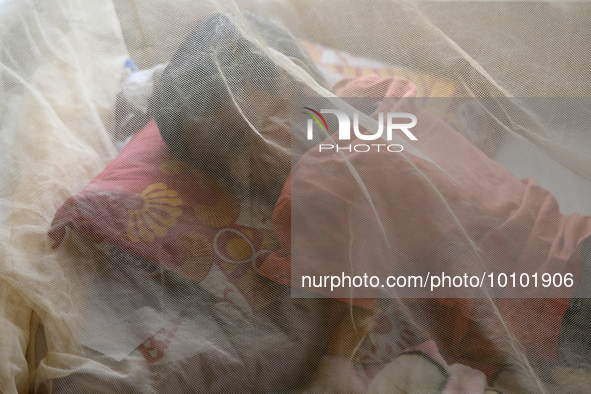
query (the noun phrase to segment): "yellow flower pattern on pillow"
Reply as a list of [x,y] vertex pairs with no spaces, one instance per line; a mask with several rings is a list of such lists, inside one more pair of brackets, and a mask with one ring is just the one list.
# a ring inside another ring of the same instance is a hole
[[195,214],[197,217],[203,224],[214,227],[222,227],[227,226],[235,222],[240,213],[240,205],[236,196],[229,190],[214,183],[213,186],[217,199],[215,204],[211,205],[197,205],[195,208]]
[[163,183],[156,183],[149,186],[143,191],[137,195],[143,200],[143,205],[138,209],[133,209],[129,210],[129,218],[127,230],[127,234],[130,240],[137,243],[141,240],[148,242],[154,242],[155,236],[164,237],[168,234],[168,228],[174,227],[177,223],[177,218],[183,213],[179,206],[183,203],[175,190],[167,189],[167,185]]
[[187,256],[185,264],[178,268],[177,271],[178,272],[198,283],[206,277],[210,269],[213,262],[213,252],[212,247],[207,237],[200,233],[192,230],[188,230],[179,236],[178,241]]
[[160,171],[166,174],[176,175],[188,172],[206,181],[210,189],[212,189],[216,197],[216,201],[213,205],[197,204],[194,209],[195,214],[199,221],[207,226],[216,227],[225,227],[235,222],[240,213],[240,204],[236,195],[226,188],[220,186],[216,181],[205,174],[196,167],[188,163],[177,159],[162,162],[158,167]]

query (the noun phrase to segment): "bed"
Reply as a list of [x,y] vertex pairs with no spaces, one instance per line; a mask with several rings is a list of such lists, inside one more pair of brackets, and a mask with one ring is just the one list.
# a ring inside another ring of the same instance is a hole
[[[585,362],[573,366],[537,354],[517,338],[535,324],[503,327],[485,323],[496,319],[497,305],[485,297],[475,330],[483,329],[500,354],[448,351],[440,344],[453,334],[453,321],[432,333],[424,320],[438,311],[413,311],[411,303],[394,298],[382,298],[372,310],[351,305],[348,315],[323,331],[305,323],[326,312],[323,300],[302,304],[285,288],[256,274],[264,258],[281,248],[272,227],[273,207],[237,198],[203,172],[170,154],[150,113],[152,87],[175,50],[197,21],[215,12],[237,14],[241,8],[269,16],[289,28],[331,85],[369,75],[411,80],[423,105],[451,125],[483,153],[521,177],[533,177],[558,198],[563,213],[591,214],[591,153],[588,110],[590,60],[587,3],[419,2],[338,3],[249,1],[208,3],[149,1],[84,2],[49,1],[0,1],[0,92],[1,161],[0,237],[0,391],[7,393],[131,392],[152,393],[203,392],[336,393],[457,392],[587,392],[591,382]],[[327,96],[332,94],[292,69],[283,56],[271,51],[272,59]],[[473,97],[496,98],[473,108]],[[257,32],[249,32],[252,38],[264,42]]]

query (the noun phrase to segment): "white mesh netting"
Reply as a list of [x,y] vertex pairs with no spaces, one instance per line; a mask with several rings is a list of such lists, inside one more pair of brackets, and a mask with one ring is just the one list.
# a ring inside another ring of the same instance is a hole
[[591,102],[591,2],[513,1],[161,1],[0,0],[0,393],[588,393],[591,388]]

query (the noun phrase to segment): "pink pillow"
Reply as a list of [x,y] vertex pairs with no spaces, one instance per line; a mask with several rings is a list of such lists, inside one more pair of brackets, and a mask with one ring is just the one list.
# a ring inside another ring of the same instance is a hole
[[[193,166],[174,157],[160,136],[156,122],[152,119],[144,128],[135,135],[115,159],[80,192],[67,200],[56,213],[49,232],[50,237],[55,241],[54,248],[64,239],[68,224],[98,243],[105,241],[125,251],[170,268],[199,283],[206,277],[214,263],[233,282],[252,274],[268,253],[277,249],[278,245],[270,226],[271,209],[265,211],[262,207],[241,202],[232,192],[220,186],[212,179]],[[241,205],[248,206],[248,215],[241,215]]]

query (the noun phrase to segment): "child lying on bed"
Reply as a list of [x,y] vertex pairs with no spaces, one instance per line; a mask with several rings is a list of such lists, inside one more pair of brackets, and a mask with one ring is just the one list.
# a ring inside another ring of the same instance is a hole
[[[331,253],[340,244],[345,251],[348,239],[341,234],[350,205],[352,179],[326,176],[326,167],[341,171],[347,164],[339,153],[319,159],[310,149],[322,141],[293,138],[290,126],[291,97],[315,97],[316,93],[306,84],[280,68],[261,50],[243,36],[233,21],[222,15],[214,15],[200,23],[180,47],[163,73],[155,98],[155,117],[164,140],[178,155],[214,175],[243,195],[276,203],[272,224],[283,248],[269,257],[259,269],[259,273],[283,285],[291,286],[291,232],[292,216],[292,184],[305,189],[306,210],[316,215],[317,230],[308,235],[309,250],[297,250],[318,265],[339,266],[341,256]],[[584,239],[591,235],[591,221],[586,217],[559,215],[554,197],[531,180],[518,180],[504,168],[481,153],[455,131],[436,118],[427,116],[429,127],[416,127],[418,140],[412,145],[436,161],[436,165],[418,155],[379,155],[380,165],[364,166],[362,155],[346,154],[347,161],[372,170],[361,175],[368,184],[382,185],[384,179],[396,179],[397,187],[383,186],[384,194],[371,197],[380,203],[403,201],[412,205],[413,215],[392,219],[382,216],[386,233],[393,234],[423,231],[437,248],[413,240],[396,240],[410,262],[446,259],[443,229],[430,225],[432,207],[442,203],[430,191],[434,183],[477,248],[485,253],[504,254],[515,263],[514,272],[544,271],[552,263],[579,279],[581,269],[578,254]],[[589,362],[591,346],[586,318],[586,302],[552,298],[522,300],[500,299],[495,304],[505,324],[513,331],[529,353],[544,358],[554,358],[557,352],[581,352]],[[446,352],[459,357],[505,353],[484,333],[488,328],[477,325],[479,314],[488,300],[432,298],[408,302],[421,312],[430,334]],[[294,353],[298,357],[287,369],[274,365],[289,382],[289,372],[306,370],[305,362],[325,351],[330,330],[347,312],[347,304],[371,309],[376,301],[371,298],[354,298],[347,300],[292,298],[286,310],[318,312],[305,315],[306,323],[292,326],[294,349],[301,342],[307,348]],[[372,76],[340,84],[339,95],[360,97],[410,97],[415,93],[412,83],[395,78],[384,80]],[[275,352],[266,352],[262,343],[252,346],[255,356],[254,381],[266,381],[273,362],[261,357],[281,357]],[[432,141],[446,141],[455,153],[446,157],[436,150],[440,145]],[[292,154],[303,157],[292,167]],[[450,182],[450,178],[461,179],[461,185]],[[321,245],[332,245],[328,254]],[[278,311],[277,324],[285,317]],[[321,166],[307,164],[325,160]],[[288,346],[276,351],[290,351]],[[290,376],[297,381],[297,372]],[[419,189],[428,192],[417,195]]]

